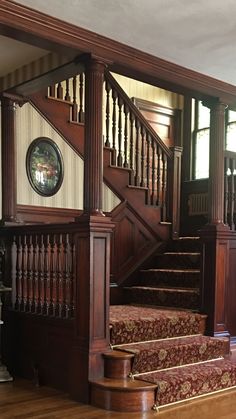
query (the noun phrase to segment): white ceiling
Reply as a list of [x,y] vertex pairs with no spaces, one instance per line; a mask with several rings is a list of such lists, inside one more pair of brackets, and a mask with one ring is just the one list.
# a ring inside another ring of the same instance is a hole
[[236,0],[117,0],[19,0],[17,2],[69,22],[152,54],[156,56],[227,82],[236,85]]

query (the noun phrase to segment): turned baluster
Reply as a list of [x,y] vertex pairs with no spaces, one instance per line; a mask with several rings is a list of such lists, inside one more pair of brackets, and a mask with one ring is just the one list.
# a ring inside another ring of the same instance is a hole
[[161,204],[162,199],[161,195],[162,187],[163,186],[162,183],[161,173],[162,167],[161,154],[161,150],[159,146],[157,148],[157,197],[156,204],[159,205]]
[[66,79],[66,88],[65,101],[69,101],[69,102],[71,101],[70,92],[70,86],[69,88],[70,80],[68,79]]
[[69,312],[69,316],[72,317],[74,316],[75,308],[75,296],[76,292],[75,275],[76,270],[75,251],[75,245],[72,241],[71,246],[71,255],[69,267],[70,277],[71,278],[70,283],[70,297]]
[[139,143],[140,137],[140,123],[137,117],[136,119],[135,117],[136,138],[135,147],[135,175],[134,180],[135,186],[140,186],[140,147]]
[[81,73],[79,77],[79,115],[79,122],[82,123],[84,122],[84,111],[83,107],[84,97],[84,73]]
[[63,99],[63,88],[61,82],[59,82],[57,88],[57,98],[59,99]]
[[145,162],[146,158],[145,147],[145,137],[146,131],[143,125],[141,128],[141,175],[140,186],[143,187],[145,186]]
[[70,300],[70,294],[69,296],[70,290],[70,282],[69,267],[70,249],[69,240],[69,236],[67,233],[65,236],[65,240],[63,244],[63,251],[64,255],[63,260],[63,280],[62,293],[63,291],[62,300],[62,317],[68,317],[69,308]]
[[166,195],[167,189],[167,158],[163,151],[162,153],[162,221],[165,222],[166,220],[166,207],[167,209],[166,201],[167,193]]
[[156,154],[155,152],[156,146],[154,138],[152,138],[152,145],[151,143],[152,151],[152,159],[151,176],[151,204],[154,205],[155,203],[155,193],[156,171]]
[[43,303],[43,314],[47,314],[49,313],[50,295],[50,283],[49,264],[49,256],[50,252],[49,243],[49,235],[47,234],[45,238],[44,253],[44,284]]
[[21,305],[20,307],[21,311],[25,311],[26,309],[27,297],[28,293],[27,284],[27,246],[26,237],[24,234],[22,241],[22,284],[22,292]]
[[122,115],[123,101],[121,97],[118,97],[118,110],[119,114],[118,121],[118,148],[117,165],[120,167],[122,167],[123,162],[122,151]]
[[13,242],[13,251],[16,250],[16,263],[15,282],[15,290],[16,295],[15,300],[15,309],[18,310],[20,309],[21,295],[21,270],[22,260],[21,262],[22,255],[20,243],[20,239],[18,236],[18,240],[14,235]]
[[117,118],[116,113],[116,106],[117,94],[115,90],[112,90],[113,107],[112,118],[112,150],[113,148],[112,157],[112,162],[110,162],[114,165],[116,165],[116,122]]
[[77,95],[77,76],[75,76],[74,75],[72,84],[73,90],[73,97],[72,114],[72,121],[77,122],[78,122],[78,112]]
[[50,294],[49,313],[51,315],[55,315],[56,302],[57,298],[57,287],[56,268],[56,259],[55,261],[56,256],[55,252],[56,246],[55,235],[53,234],[51,238],[51,244],[50,249],[51,253],[50,258]]
[[150,202],[150,153],[151,141],[150,136],[147,131],[146,136],[147,149],[146,164],[146,185],[148,190],[147,195],[147,204],[151,203]]
[[56,87],[57,86],[53,85],[49,87],[49,96],[53,98],[57,97],[56,96]]
[[108,81],[105,82],[106,98],[106,138],[105,145],[106,147],[110,147],[110,95],[111,87]]
[[128,153],[128,117],[129,109],[127,105],[125,103],[124,108],[124,116],[125,114],[124,121],[124,167],[127,168],[128,166],[128,157],[127,159]]
[[32,270],[33,274],[32,285],[32,303],[31,310],[33,313],[37,312],[38,300],[38,276],[39,256],[39,252],[38,239],[36,235],[33,244],[33,257]]
[[56,266],[56,275],[57,279],[56,288],[56,308],[55,312],[56,316],[61,316],[62,304],[62,297],[63,293],[62,288],[62,271],[61,267],[62,251],[62,234],[59,234],[57,244]]
[[27,255],[27,295],[25,311],[31,311],[32,307],[33,293],[32,287],[33,275],[32,267],[33,259],[33,252],[32,237],[31,234],[28,238]]
[[134,185],[134,124],[135,118],[132,112],[130,114],[130,146],[129,165],[130,170],[131,168],[130,180],[130,184],[133,185]]
[[40,315],[43,311],[44,288],[44,250],[43,235],[40,235],[39,242],[39,254],[38,269],[39,273],[38,278],[38,296],[37,313],[40,313]]

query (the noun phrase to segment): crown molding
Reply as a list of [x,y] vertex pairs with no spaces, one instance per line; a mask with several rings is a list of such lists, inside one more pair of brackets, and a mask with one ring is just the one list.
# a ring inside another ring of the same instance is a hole
[[56,51],[67,56],[74,57],[81,53],[88,53],[100,57],[109,62],[112,62],[111,69],[120,73],[175,92],[193,96],[202,99],[209,99],[209,97],[216,97],[228,104],[236,106],[236,86],[221,81],[151,55],[85,29],[76,26],[32,9],[18,4],[10,0],[1,0],[0,7],[0,34],[46,49]]

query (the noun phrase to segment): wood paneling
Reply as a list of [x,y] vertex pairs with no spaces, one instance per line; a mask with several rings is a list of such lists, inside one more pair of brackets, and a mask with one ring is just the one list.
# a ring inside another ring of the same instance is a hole
[[118,284],[128,277],[130,273],[134,271],[162,242],[161,240],[157,241],[156,231],[150,227],[128,203],[124,202],[112,213],[112,220],[115,224],[115,230],[112,237],[112,250],[111,277],[112,281]]

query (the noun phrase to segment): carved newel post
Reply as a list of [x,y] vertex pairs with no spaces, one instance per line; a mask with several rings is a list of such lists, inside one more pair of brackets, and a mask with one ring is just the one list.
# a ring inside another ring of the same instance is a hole
[[[91,58],[86,62],[85,107],[85,141],[84,164],[84,213],[77,219],[76,252],[76,278],[77,283],[76,290],[75,343],[72,367],[73,369],[71,387],[72,394],[81,401],[89,402],[89,381],[98,379],[103,376],[103,360],[102,353],[109,349],[109,305],[110,283],[110,236],[114,227],[109,217],[105,217],[102,210],[103,206],[102,198],[103,178],[103,147],[102,124],[103,87],[105,63],[96,58]],[[76,370],[79,371],[79,381],[77,377]]]
[[225,137],[225,113],[226,105],[217,100],[207,105],[210,107],[210,149],[209,172],[209,223],[201,230],[200,234],[203,244],[203,250],[202,307],[202,311],[207,314],[207,331],[210,335],[221,336],[228,336],[226,320],[226,302],[228,266],[229,226],[224,225],[224,159]]
[[3,324],[2,317],[2,297],[4,293],[12,291],[11,290],[11,288],[7,287],[6,288],[0,280],[0,382],[12,381],[13,379],[10,375],[8,371],[6,366],[4,365],[3,364],[1,360],[1,329]]

